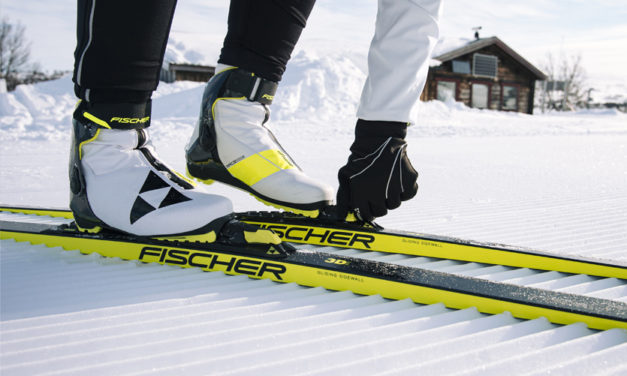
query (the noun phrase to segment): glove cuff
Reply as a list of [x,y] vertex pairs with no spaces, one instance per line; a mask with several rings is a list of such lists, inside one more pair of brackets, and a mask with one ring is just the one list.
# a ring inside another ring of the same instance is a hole
[[370,138],[374,137],[379,138],[384,138],[391,137],[404,139],[407,132],[407,123],[402,122],[384,121],[373,121],[358,119],[355,129],[355,138]]

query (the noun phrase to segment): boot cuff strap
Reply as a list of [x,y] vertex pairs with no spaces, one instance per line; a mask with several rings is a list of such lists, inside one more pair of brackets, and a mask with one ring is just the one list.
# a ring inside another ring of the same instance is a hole
[[86,101],[80,101],[74,113],[74,118],[84,121],[88,121],[104,128],[113,129],[141,129],[149,127],[151,118],[151,101],[139,104],[137,103],[90,103]]
[[240,69],[234,69],[226,72],[229,76],[225,84],[225,91],[224,95],[230,97],[238,97],[245,96],[248,100],[270,105],[272,102],[278,86],[277,82],[271,81],[256,75],[254,73]]

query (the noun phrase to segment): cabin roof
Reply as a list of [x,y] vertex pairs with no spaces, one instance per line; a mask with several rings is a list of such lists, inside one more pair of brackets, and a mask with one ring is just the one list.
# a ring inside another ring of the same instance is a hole
[[433,59],[443,62],[449,61],[474,52],[490,46],[495,45],[502,50],[535,76],[539,80],[544,80],[547,78],[546,74],[534,66],[497,37],[495,35],[494,37],[482,38],[472,41],[466,44],[434,57]]

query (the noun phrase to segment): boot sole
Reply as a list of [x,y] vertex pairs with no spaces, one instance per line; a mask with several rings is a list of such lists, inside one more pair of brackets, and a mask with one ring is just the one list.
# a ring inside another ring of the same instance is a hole
[[244,191],[265,205],[284,210],[310,218],[316,218],[320,215],[320,210],[332,204],[330,201],[323,201],[305,204],[295,204],[270,198],[256,191],[241,181],[235,178],[223,167],[212,161],[202,163],[187,163],[186,173],[188,177],[204,184],[208,185],[212,184],[216,181]]
[[221,228],[223,224],[234,218],[233,214],[218,218],[207,224],[195,230],[181,233],[169,234],[137,235],[109,226],[102,222],[96,224],[92,221],[86,221],[75,214],[73,223],[77,231],[82,233],[95,235],[104,232],[124,234],[145,238],[149,238],[157,240],[171,241],[185,243],[214,243],[217,239],[216,228]]

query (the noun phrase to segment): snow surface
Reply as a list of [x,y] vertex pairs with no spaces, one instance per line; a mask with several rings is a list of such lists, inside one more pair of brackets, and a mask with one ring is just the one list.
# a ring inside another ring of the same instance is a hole
[[[551,325],[546,319],[518,320],[508,314],[482,315],[474,309],[450,310],[440,304],[418,305],[408,300],[389,301],[377,296],[357,296],[349,292],[330,292],[320,288],[306,288],[293,284],[281,284],[189,269],[104,258],[6,240],[2,241],[3,303],[11,306],[2,311],[2,375],[60,374],[64,375],[159,374],[197,374],[280,375],[459,374],[492,375],[533,373],[570,375],[617,374],[625,371],[624,356],[627,349],[627,331],[615,329],[601,332],[590,330],[580,323],[564,326]],[[424,268],[476,276],[542,288],[549,288],[612,299],[619,295],[626,297],[625,285],[615,279],[602,279],[528,270],[369,252],[367,258],[387,262],[402,257]],[[0,213],[0,219],[46,222],[50,220]],[[338,251],[345,255],[354,250]],[[55,304],[41,304],[44,299]]]
[[[403,374],[502,373],[617,374],[627,371],[623,360],[627,355],[627,332],[620,330],[597,333],[577,324],[558,328],[543,320],[519,321],[506,314],[485,317],[473,310],[449,311],[438,305],[423,306],[305,288],[188,270],[81,256],[63,251],[5,241],[0,242],[2,274],[1,321],[3,374],[60,373],[64,374],[179,373],[236,373],[287,374],[326,372],[333,374],[369,374],[388,372]],[[611,110],[545,115],[530,115],[470,109],[456,103],[429,102],[421,104],[421,116],[409,131],[409,155],[421,175],[419,196],[378,221],[387,227],[525,246],[556,252],[627,261],[627,115]],[[355,111],[365,74],[354,58],[301,52],[292,59],[274,105],[271,125],[284,147],[310,175],[336,186],[336,170],[345,162],[352,139]],[[68,206],[67,166],[71,112],[75,103],[69,76],[56,81],[22,86],[10,94],[0,89],[0,202],[16,205]],[[161,84],[154,97],[152,134],[161,158],[179,170],[184,170],[184,148],[198,114],[203,85],[189,82]],[[566,287],[554,281],[554,273],[526,281],[579,292],[592,291],[607,298],[627,301],[626,281],[571,280]],[[216,184],[207,189],[231,198],[237,211],[266,208],[244,193]],[[496,267],[485,271],[487,278],[526,279],[518,270]],[[438,267],[462,268],[466,266],[446,263]]]

